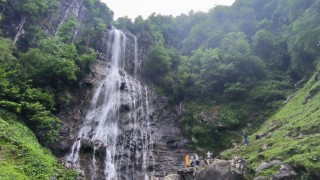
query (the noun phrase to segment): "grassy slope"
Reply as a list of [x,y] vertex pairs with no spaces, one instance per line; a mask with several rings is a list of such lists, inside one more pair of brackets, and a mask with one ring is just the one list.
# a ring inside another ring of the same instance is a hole
[[[305,100],[311,90],[320,89],[320,81],[315,81],[315,77],[312,77],[310,81],[301,89],[294,94],[292,99],[277,113],[263,124],[258,131],[250,136],[251,144],[246,147],[243,146],[237,149],[230,149],[222,156],[225,158],[229,158],[234,155],[237,155],[241,157],[247,158],[252,169],[256,169],[260,165],[262,161],[268,162],[274,159],[278,159],[288,163],[308,174],[315,174],[320,175],[320,97],[320,93],[316,93],[309,101],[305,102]],[[257,140],[255,139],[255,135],[263,133],[267,134],[263,139]],[[273,170],[268,170],[262,175],[270,175],[279,169],[273,167]],[[264,151],[261,149],[264,145],[268,145],[268,149]]]
[[71,177],[75,174],[70,171],[66,171],[62,168],[63,167],[59,168],[56,160],[52,154],[41,146],[35,136],[31,130],[21,123],[17,122],[16,117],[12,115],[1,110],[0,113],[0,179],[6,180],[9,179],[17,179],[21,180],[30,179],[48,179],[51,177],[59,177],[59,179],[75,179]]

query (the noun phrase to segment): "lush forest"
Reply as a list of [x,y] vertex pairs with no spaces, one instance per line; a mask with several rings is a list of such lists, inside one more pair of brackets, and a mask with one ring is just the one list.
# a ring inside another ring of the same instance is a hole
[[[49,30],[48,19],[55,14],[59,0],[0,0],[0,26],[1,30],[0,39],[0,160],[0,167],[0,174],[4,174],[4,178],[22,178],[26,177],[43,178],[50,178],[54,171],[59,177],[67,179],[74,176],[76,172],[67,172],[57,165],[49,151],[24,145],[23,132],[27,132],[32,142],[36,141],[32,131],[44,147],[49,147],[57,138],[61,125],[57,113],[73,104],[75,89],[79,88],[83,76],[88,73],[90,64],[96,60],[96,42],[104,31],[112,26],[137,35],[139,47],[147,50],[146,58],[143,64],[141,76],[148,84],[152,84],[156,91],[168,97],[172,107],[182,102],[187,109],[181,119],[185,134],[192,142],[189,147],[195,149],[208,148],[213,150],[216,154],[232,145],[230,141],[240,141],[241,137],[239,133],[244,127],[254,134],[263,123],[285,105],[287,98],[302,87],[315,74],[318,79],[318,66],[320,55],[320,2],[316,0],[238,0],[231,6],[215,6],[208,12],[191,12],[174,17],[153,13],[146,20],[139,16],[133,20],[127,17],[114,20],[112,11],[99,0],[84,0],[83,3],[87,10],[85,19],[80,24],[76,17],[72,17],[62,24],[54,36]],[[22,154],[30,154],[31,158],[42,154],[43,169],[37,169],[35,164],[30,163],[30,158],[24,158]],[[75,40],[73,34],[77,29],[81,33]],[[24,29],[23,35],[19,36],[16,29]],[[317,93],[318,85],[311,90]],[[25,124],[31,131],[22,129]],[[2,156],[9,158],[2,161]],[[13,133],[12,137],[5,134]],[[6,177],[5,172],[11,172]],[[271,159],[272,155],[265,155]],[[11,161],[14,157],[18,161]]]
[[281,107],[289,95],[302,86],[315,70],[319,59],[320,51],[319,1],[313,0],[302,1],[294,0],[279,1],[273,0],[237,0],[231,7],[225,6],[216,6],[207,13],[190,11],[188,15],[183,14],[176,17],[159,15],[154,13],[144,20],[139,16],[133,21],[125,17],[115,21],[115,25],[120,28],[126,29],[140,36],[140,44],[145,45],[152,44],[147,54],[147,60],[144,65],[144,73],[147,81],[156,85],[157,90],[170,98],[172,104],[186,103],[187,111],[182,120],[186,135],[193,139],[196,146],[203,146],[212,145],[212,148],[224,148],[231,145],[230,141],[239,138],[239,134],[233,132],[245,127],[254,132],[257,127]]

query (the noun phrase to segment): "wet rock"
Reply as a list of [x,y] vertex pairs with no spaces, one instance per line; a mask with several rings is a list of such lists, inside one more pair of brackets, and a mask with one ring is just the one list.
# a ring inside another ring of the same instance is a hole
[[183,180],[183,178],[178,174],[171,174],[166,176],[162,179],[165,180]]
[[231,161],[231,167],[232,167],[239,171],[243,174],[251,172],[250,171],[250,170],[248,166],[248,162],[244,159],[239,157],[233,157]]
[[125,90],[126,86],[126,83],[124,82],[122,82],[120,86],[120,90],[122,91]]
[[194,168],[183,168],[185,169],[181,169],[178,171],[178,175],[180,175],[180,177],[181,177],[185,180],[189,179],[193,179],[194,175],[195,177],[196,169]]
[[62,136],[66,136],[70,134],[70,129],[71,129],[67,124],[63,123],[61,125],[60,135]]
[[180,140],[176,139],[176,137],[167,137],[167,142],[166,142],[168,147],[171,148],[177,148],[178,147],[178,143],[179,141]]
[[270,180],[290,180],[295,179],[297,175],[296,173],[291,166],[287,165],[289,164],[282,163],[280,168],[278,172],[270,178],[272,179]]
[[160,178],[153,176],[152,175],[150,179],[153,180],[160,180]]
[[130,108],[128,104],[121,104],[120,109],[121,114],[122,113],[131,111],[130,110]]
[[196,173],[195,179],[208,180],[212,180],[213,178],[217,180],[240,180],[244,179],[243,173],[233,167],[232,169],[231,163],[230,161],[215,159],[213,163],[208,166],[209,167],[201,171]]
[[57,146],[60,148],[51,149],[57,154],[64,154],[68,152],[70,152],[71,146],[71,145],[74,141],[70,139],[65,139],[63,140],[62,140],[58,142],[57,141]]
[[81,142],[81,151],[85,153],[92,153],[94,149],[94,145],[92,141],[87,139],[82,139]]
[[84,170],[78,169],[76,170],[80,177],[85,177]]
[[[82,23],[85,18],[85,9],[81,1],[77,0],[59,0],[59,4],[57,10],[57,12],[48,17],[48,20],[47,20],[45,25],[47,29],[51,34],[55,35],[60,26],[70,18],[73,17],[77,18],[78,22]],[[73,37],[77,36],[78,31],[79,29],[78,28],[73,30],[72,35],[73,33]]]
[[176,145],[178,148],[182,148],[186,146],[185,145],[189,143],[189,140],[185,139],[180,139],[182,140],[177,141]]
[[206,109],[208,110],[203,110],[200,114],[201,120],[203,123],[207,123],[209,122],[213,123],[218,126],[222,127],[224,125],[222,125],[218,116],[218,109]]
[[66,162],[65,161],[64,166],[66,169],[71,169],[72,167],[72,163],[70,162]]
[[259,177],[255,177],[254,180],[269,180],[270,178],[263,176],[257,176]]
[[103,144],[104,143],[98,140],[95,140],[93,143],[93,144],[95,151],[96,156],[99,156],[100,158],[104,158],[106,154],[106,146]]
[[272,160],[271,162],[267,163],[263,163],[255,170],[257,173],[269,168],[273,167],[275,164],[279,164],[281,162],[278,160]]

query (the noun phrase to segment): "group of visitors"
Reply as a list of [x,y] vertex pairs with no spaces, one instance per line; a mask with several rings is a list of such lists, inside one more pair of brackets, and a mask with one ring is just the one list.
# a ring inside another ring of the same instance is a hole
[[190,156],[188,153],[185,157],[185,163],[187,167],[194,167],[200,165],[200,162],[199,157],[195,152],[195,154]]
[[[196,154],[190,156],[188,153],[185,157],[185,163],[187,167],[192,167],[199,166],[200,164],[200,162],[199,157],[197,153],[194,153]],[[206,160],[207,160],[211,159],[213,154],[211,154],[213,153],[209,151],[205,154],[207,155]]]
[[[194,167],[200,165],[199,157],[195,152],[195,154],[190,156],[188,153],[185,157],[185,163],[187,167]],[[248,132],[245,130],[243,130],[243,135],[242,133],[243,138],[243,142],[246,146],[250,144],[250,142],[248,136]],[[206,154],[206,158],[207,160],[211,159],[213,154],[211,153],[213,152],[208,151]],[[209,162],[208,160],[207,162]]]

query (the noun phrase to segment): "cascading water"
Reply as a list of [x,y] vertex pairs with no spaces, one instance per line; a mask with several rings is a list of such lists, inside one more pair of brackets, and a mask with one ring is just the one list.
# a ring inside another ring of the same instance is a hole
[[138,42],[136,37],[134,37],[135,49],[134,64],[135,65],[134,68],[134,76],[136,76],[137,75],[138,67],[140,67],[140,65],[138,61]]
[[[101,167],[97,162],[100,158],[95,155],[100,149],[104,149],[104,159],[103,163],[105,179],[128,179],[138,175],[148,178],[148,173],[151,174],[148,169],[154,163],[152,151],[153,145],[149,120],[149,107],[147,87],[143,85],[137,80],[124,71],[124,65],[127,36],[119,30],[113,29],[110,33],[111,42],[108,48],[110,57],[109,62],[108,74],[96,90],[94,94],[82,124],[79,129],[77,139],[72,148],[72,152],[68,155],[67,160],[73,163],[75,168],[81,168],[81,151],[84,141],[90,141],[93,145],[90,179],[98,179],[98,172]],[[135,36],[135,47],[134,62],[137,63],[137,42]]]

